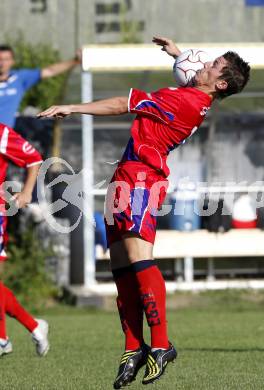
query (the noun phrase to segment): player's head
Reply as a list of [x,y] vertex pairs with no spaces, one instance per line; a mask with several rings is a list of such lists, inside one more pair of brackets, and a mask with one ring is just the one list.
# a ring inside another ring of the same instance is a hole
[[197,72],[196,81],[196,85],[205,88],[215,99],[222,99],[233,94],[241,92],[249,80],[250,71],[250,67],[237,53],[229,51],[222,56],[218,57],[214,61],[205,63],[205,68]]
[[6,73],[11,69],[15,62],[14,53],[12,48],[8,45],[0,45],[0,73]]
[[233,94],[241,92],[249,80],[250,76],[250,68],[249,64],[242,59],[237,53],[231,51],[227,51],[223,56],[227,63],[225,67],[222,70],[222,74],[220,77],[221,80],[225,80],[227,83],[227,88],[224,90],[218,92],[217,99],[222,99]]

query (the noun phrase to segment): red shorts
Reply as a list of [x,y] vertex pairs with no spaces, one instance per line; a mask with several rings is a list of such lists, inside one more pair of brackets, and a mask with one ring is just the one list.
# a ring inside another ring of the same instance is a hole
[[119,164],[108,187],[105,205],[105,221],[108,244],[110,246],[113,242],[120,241],[125,233],[132,232],[137,234],[143,239],[154,244],[156,232],[156,217],[157,209],[159,209],[165,198],[168,185],[167,179],[152,168],[140,162],[132,161],[128,161]]
[[7,257],[5,250],[8,237],[7,234],[6,229],[7,221],[7,217],[1,213],[0,214],[0,262],[3,261],[4,261],[8,258]]

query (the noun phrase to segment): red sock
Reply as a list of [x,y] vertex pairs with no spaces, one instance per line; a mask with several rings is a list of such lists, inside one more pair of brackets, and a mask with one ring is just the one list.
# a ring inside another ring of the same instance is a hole
[[140,348],[143,342],[143,311],[138,292],[138,288],[137,283],[134,272],[132,272],[130,267],[125,267],[117,270],[113,270],[113,274],[114,278],[117,288],[118,292],[117,303],[121,323],[123,331],[125,335],[125,350],[134,350]]
[[24,326],[31,332],[38,326],[38,324],[35,320],[20,304],[17,300],[12,291],[7,288],[7,287],[3,285],[3,288],[5,300],[5,312],[10,316],[15,318]]
[[4,293],[4,287],[1,281],[0,283],[0,338],[3,339],[7,339],[6,328],[5,311]]
[[153,260],[144,260],[135,263],[132,265],[139,287],[141,297],[141,301],[145,312],[148,324],[151,329],[151,348],[163,348],[167,349],[169,345],[167,333],[166,310],[166,293],[165,282],[160,271]]

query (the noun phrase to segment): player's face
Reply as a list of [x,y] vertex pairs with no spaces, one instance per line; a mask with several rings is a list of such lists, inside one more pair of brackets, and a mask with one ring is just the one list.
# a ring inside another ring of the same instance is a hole
[[223,56],[217,58],[213,61],[205,63],[205,64],[204,68],[198,71],[195,78],[196,84],[198,86],[202,86],[207,87],[213,90],[215,90],[221,88],[227,87],[227,83],[223,80],[220,79],[224,67],[227,66],[227,62]]
[[4,74],[8,72],[12,67],[14,64],[14,58],[12,52],[8,50],[4,50],[6,51],[0,51],[0,74]]

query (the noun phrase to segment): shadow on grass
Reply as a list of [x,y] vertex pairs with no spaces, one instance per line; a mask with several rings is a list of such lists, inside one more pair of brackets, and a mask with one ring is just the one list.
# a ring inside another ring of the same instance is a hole
[[229,352],[233,353],[242,352],[264,352],[264,348],[257,348],[259,347],[251,348],[236,348],[238,349],[232,348],[217,348],[211,347],[213,348],[183,348],[179,349],[179,352],[221,352]]

